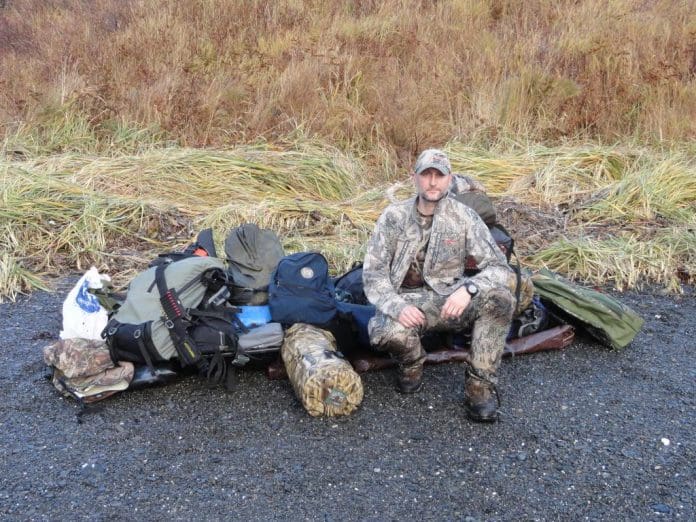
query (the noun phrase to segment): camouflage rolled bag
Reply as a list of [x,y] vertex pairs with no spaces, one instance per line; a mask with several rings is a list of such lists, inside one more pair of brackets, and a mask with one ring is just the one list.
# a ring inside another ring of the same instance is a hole
[[331,333],[311,325],[299,323],[288,329],[281,350],[281,354],[288,375],[296,394],[309,414],[313,416],[327,416],[348,415],[359,406],[363,398],[363,387],[360,377],[337,350],[335,339]]
[[578,325],[599,341],[604,344],[613,348],[623,348],[631,342],[640,330],[644,321],[635,311],[608,295],[595,290],[577,285],[546,269],[542,269],[532,276],[534,287],[536,292],[555,314],[565,321]]
[[51,379],[53,384],[63,395],[74,398],[83,403],[90,403],[103,399],[127,388],[132,380],[134,373],[133,363],[123,362],[116,364],[112,361],[109,350],[104,341],[74,338],[61,340],[43,348],[44,361],[53,371]]

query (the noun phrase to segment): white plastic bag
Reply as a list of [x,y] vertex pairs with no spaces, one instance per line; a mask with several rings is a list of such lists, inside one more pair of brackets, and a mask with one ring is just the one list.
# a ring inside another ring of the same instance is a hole
[[101,340],[101,333],[108,321],[108,313],[101,305],[96,296],[88,291],[89,288],[97,289],[103,286],[102,280],[110,281],[109,275],[101,275],[95,267],[91,267],[80,279],[67,296],[63,304],[63,329],[60,333],[60,339],[80,338],[97,340]]

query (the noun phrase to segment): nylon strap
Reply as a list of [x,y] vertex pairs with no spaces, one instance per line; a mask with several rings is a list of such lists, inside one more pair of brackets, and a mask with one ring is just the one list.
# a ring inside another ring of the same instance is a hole
[[140,329],[138,329],[133,333],[141,353],[151,373],[152,377],[156,377],[156,371],[149,353],[143,339],[143,331]]
[[507,230],[501,224],[497,223],[494,225],[504,232],[510,239],[510,259],[514,255],[516,260],[516,264],[509,263],[509,265],[514,271],[516,275],[516,283],[515,294],[516,302],[515,306],[518,307],[521,293],[521,268],[518,256],[514,250],[514,245],[515,241]]
[[184,320],[186,317],[186,312],[179,298],[175,289],[168,289],[164,272],[168,265],[158,265],[155,271],[155,280],[160,296],[160,300],[165,316],[165,323],[176,350],[179,356],[180,362],[185,366],[196,364],[201,360],[200,352],[194,342],[187,333],[187,329]]

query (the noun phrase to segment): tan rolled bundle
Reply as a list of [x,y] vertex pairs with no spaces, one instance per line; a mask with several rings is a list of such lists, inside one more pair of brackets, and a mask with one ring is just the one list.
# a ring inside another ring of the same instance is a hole
[[346,360],[337,352],[335,340],[331,333],[311,325],[298,323],[287,330],[281,350],[281,355],[289,378],[298,397],[309,414],[313,416],[323,415],[327,416],[348,415],[359,406],[363,398],[363,389],[360,377]]
[[[515,317],[519,315],[531,305],[533,299],[534,291],[533,281],[529,272],[525,271],[521,271],[519,281],[519,299],[516,305],[514,316]],[[518,276],[514,273],[509,273],[507,286],[514,297],[516,294],[518,283]]]

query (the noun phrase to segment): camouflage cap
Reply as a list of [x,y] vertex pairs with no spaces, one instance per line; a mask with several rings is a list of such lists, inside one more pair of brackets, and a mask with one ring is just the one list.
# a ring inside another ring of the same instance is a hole
[[418,158],[415,165],[414,170],[415,174],[420,174],[428,168],[434,168],[440,171],[444,175],[446,176],[451,174],[451,164],[446,154],[442,151],[438,149],[427,149],[422,152]]

